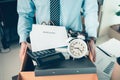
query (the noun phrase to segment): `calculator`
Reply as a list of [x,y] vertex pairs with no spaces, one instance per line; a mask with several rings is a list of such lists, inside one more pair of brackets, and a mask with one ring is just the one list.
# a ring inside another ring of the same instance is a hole
[[38,64],[36,65],[41,67],[42,66],[49,66],[60,62],[61,61],[65,60],[65,58],[62,53],[57,51],[54,49],[50,49],[44,50],[33,52],[28,48],[27,51],[27,53],[32,59],[33,60]]

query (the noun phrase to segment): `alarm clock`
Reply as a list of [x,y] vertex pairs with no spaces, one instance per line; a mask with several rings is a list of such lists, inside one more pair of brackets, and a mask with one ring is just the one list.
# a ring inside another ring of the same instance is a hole
[[82,57],[87,55],[88,53],[88,48],[86,42],[80,38],[76,38],[71,40],[70,39],[68,46],[68,52],[72,58],[73,56],[74,60],[76,58],[82,58]]
[[68,48],[67,49],[69,54],[73,59],[76,58],[81,58],[87,55],[88,55],[88,48],[86,43],[88,42],[87,38],[88,40],[88,35],[85,31],[81,32],[79,31],[75,31],[71,29],[68,29],[68,38],[69,36],[68,43]]

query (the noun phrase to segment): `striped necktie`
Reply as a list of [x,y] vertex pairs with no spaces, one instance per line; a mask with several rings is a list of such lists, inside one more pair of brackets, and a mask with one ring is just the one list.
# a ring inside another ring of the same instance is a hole
[[53,25],[59,26],[60,24],[60,0],[50,0],[50,20],[55,24]]

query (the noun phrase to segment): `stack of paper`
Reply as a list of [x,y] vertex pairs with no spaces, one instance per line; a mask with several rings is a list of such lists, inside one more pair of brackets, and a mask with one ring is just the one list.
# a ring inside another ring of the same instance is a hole
[[55,48],[65,46],[67,45],[67,41],[68,39],[66,30],[64,26],[61,26],[57,27],[59,26],[54,26],[44,25],[34,24],[32,30],[30,34],[30,37],[32,49],[33,52],[47,49]]
[[111,39],[98,46],[100,48],[104,51],[109,55],[115,56],[116,57],[120,57],[120,41],[114,38]]

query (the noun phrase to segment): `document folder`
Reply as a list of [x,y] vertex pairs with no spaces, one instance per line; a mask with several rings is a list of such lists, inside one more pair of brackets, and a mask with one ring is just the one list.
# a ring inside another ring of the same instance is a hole
[[87,58],[83,57],[85,58],[73,60],[66,60],[56,64],[53,63],[53,65],[51,64],[53,66],[50,66],[47,68],[36,67],[35,70],[35,76],[48,76],[57,75],[61,75],[76,74],[91,74],[95,73],[96,75],[96,68],[94,64]]

